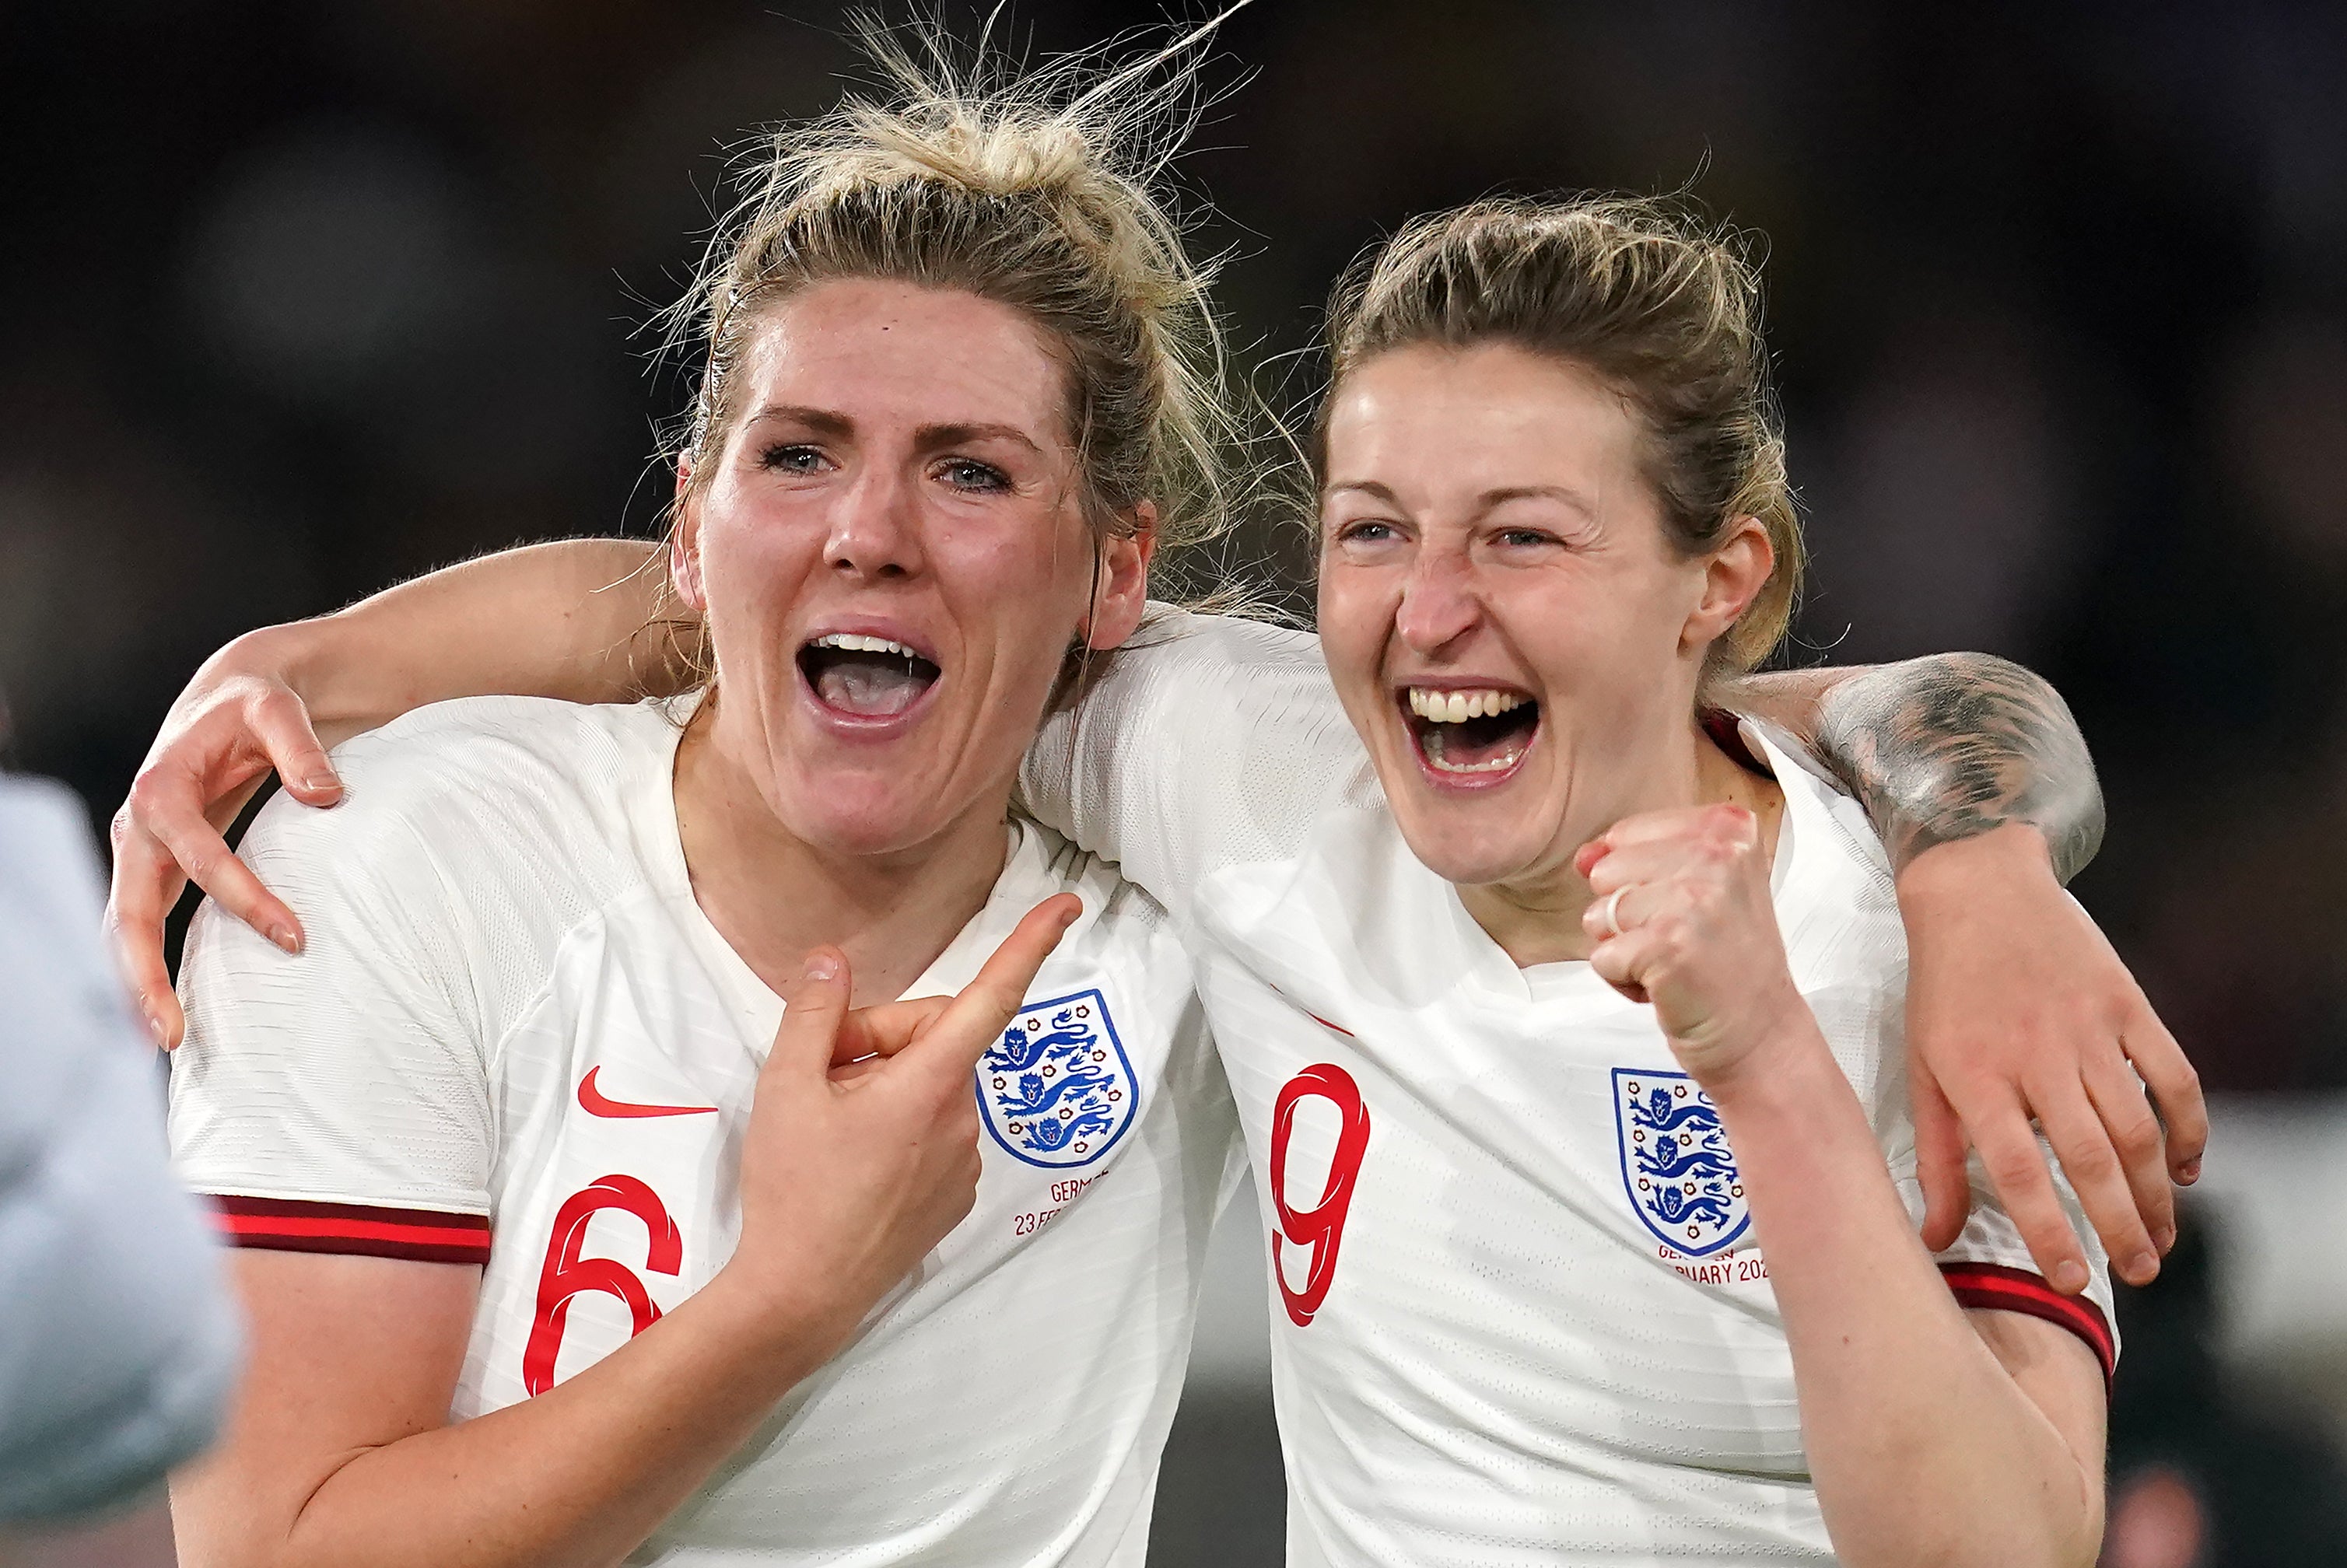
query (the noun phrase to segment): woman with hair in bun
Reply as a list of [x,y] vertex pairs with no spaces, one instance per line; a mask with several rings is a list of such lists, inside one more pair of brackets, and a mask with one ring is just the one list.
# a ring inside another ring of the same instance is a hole
[[[2106,1380],[2116,1360],[2107,1280],[2075,1200],[2059,1192],[2089,1271],[2051,1285],[1983,1180],[1961,1234],[1924,1245],[1902,1024],[1910,964],[1888,854],[1857,803],[1759,726],[1706,723],[1721,683],[1767,658],[1785,632],[1803,563],[1760,328],[1758,279],[1728,240],[1659,201],[1489,201],[1413,222],[1339,284],[1328,319],[1332,382],[1317,423],[1319,627],[1328,676],[1380,785],[1376,803],[1335,803],[1276,853],[1195,866],[1193,953],[1232,1083],[1273,1218],[1285,1320],[1275,1325],[1276,1385],[1292,1476],[1289,1563],[1782,1562],[2089,1568],[2100,1545]],[[2090,1085],[2106,1114],[2145,1099],[2122,1061]],[[1133,820],[1144,802],[1078,814]]]
[[680,700],[594,706],[499,697],[434,705],[343,749],[350,811],[264,810],[244,849],[303,905],[308,942],[293,954],[207,910],[186,960],[190,1035],[174,1061],[171,1125],[179,1173],[220,1206],[252,1327],[251,1373],[223,1444],[175,1489],[181,1560],[198,1567],[663,1563],[1141,1563],[1159,1452],[1177,1399],[1207,1230],[1235,1176],[1233,1118],[1180,946],[1149,897],[1010,805],[1013,782],[1040,723],[1142,619],[1150,552],[1214,524],[1215,328],[1172,225],[1127,170],[1146,165],[1147,90],[1071,76],[973,99],[904,77],[896,108],[856,103],[777,138],[762,179],[690,303],[710,368],[681,471],[671,555],[675,596],[706,628],[707,675]]
[[[2095,1251],[2027,1124],[2040,1115],[2132,1274],[2147,1277],[2168,1221],[2161,1138],[2127,1061],[2152,1078],[2178,1131],[2166,1154],[2188,1169],[2202,1137],[2189,1070],[2058,883],[2091,846],[2099,811],[2076,734],[2051,692],[2011,666],[1973,659],[1727,684],[1780,634],[1798,562],[1749,273],[1711,236],[1649,206],[1602,202],[1477,208],[1412,227],[1340,292],[1322,459],[1322,648],[1302,635],[1216,617],[1172,618],[1047,723],[1023,774],[1025,800],[1164,901],[1215,1023],[1272,1235],[1277,1393],[1291,1480],[1291,1561],[1395,1563],[2092,1560],[2106,1328]],[[770,1512],[781,1542],[875,1531],[859,1560],[1094,1561],[1092,1547],[981,1539],[995,1511],[1111,1469],[1061,1425],[1084,1400],[997,1402],[983,1441],[951,1419],[994,1364],[1032,1374],[1072,1348],[1097,1304],[1150,1347],[1182,1332],[1214,1174],[1209,1090],[1197,1091],[1187,1201],[1107,1201],[1132,1162],[1061,1177],[1000,1236],[993,1184],[1037,1157],[1024,1063],[1061,1020],[1030,1004],[987,1048],[975,1089],[989,1140],[976,1209],[835,1360],[784,1399],[773,1380],[726,1389],[739,1421],[783,1403],[713,1490],[668,1528],[750,1544],[727,1512],[794,1484],[838,1489]],[[206,942],[240,945],[256,968],[321,960],[325,845],[269,840],[224,863],[190,820],[270,763],[323,771],[299,699],[340,727],[378,723],[415,688],[608,697],[645,605],[577,591],[625,574],[635,547],[579,544],[473,564],[330,620],[235,644],[200,679],[144,777],[136,812],[254,928],[300,929],[251,871],[286,888],[309,931],[299,959],[210,913],[190,963],[190,1041],[215,1051]],[[756,716],[743,772],[828,786],[784,804],[861,825],[925,809],[952,770],[847,772],[833,733],[785,721],[811,702],[943,716],[1000,668],[861,624],[818,648],[790,619],[737,630],[715,529],[739,442],[690,452],[673,576],[715,653],[717,743],[734,689]],[[847,376],[897,363],[857,315],[807,319],[836,281],[784,291],[765,338],[712,357],[710,433],[783,419],[760,483],[836,487],[838,516],[802,541],[914,539],[853,582],[951,584],[958,511],[917,532],[917,507],[821,405],[728,393],[802,355]],[[645,1248],[629,1223],[527,1233],[539,1320]],[[1131,630],[1160,489],[1102,487],[1132,535],[1078,558]],[[968,1459],[915,1528],[857,1489],[927,1464],[940,1432]],[[595,1367],[550,1368],[553,1398],[619,1366],[689,1307],[614,1313]],[[351,798],[318,816],[273,804],[255,833],[380,809],[360,763],[412,733],[413,718],[341,752]],[[1731,694],[1820,751],[1878,816],[1797,766],[1791,743],[1704,722]],[[925,1295],[977,1255],[1017,1313],[977,1329]],[[688,726],[673,792],[691,889],[720,931],[731,870],[693,857]],[[576,1079],[584,1109],[692,1132],[702,1107]],[[165,874],[131,856],[117,914],[140,948]],[[905,1445],[790,1446],[836,1405]],[[1110,620],[1074,592],[1047,630],[1080,665]],[[202,1059],[179,1066],[182,1157],[206,1158]],[[1081,1224],[1150,1235],[1143,1255],[1049,1250]],[[763,1089],[742,1146],[741,1259],[751,1244]],[[2057,993],[2094,1010],[2074,1033],[2029,1025]],[[907,843],[872,826],[851,840],[892,876]],[[960,304],[965,274],[926,271],[906,294]],[[1137,1555],[1141,1498],[1130,1505],[1096,1540]],[[1967,1131],[2016,1215],[1965,1178]],[[465,1376],[528,1358],[478,1335]],[[831,1209],[829,1172],[803,1164],[790,1191]],[[638,1487],[641,1528],[692,1482]],[[1927,1074],[1903,1086],[1902,999]],[[1092,1353],[1105,1366],[1149,1359],[1109,1335]],[[611,948],[568,937],[557,972]],[[622,840],[639,830],[614,815],[577,830]],[[711,1204],[723,1227],[725,1163],[712,1157]],[[806,1280],[743,1269],[788,1300]],[[1950,710],[1992,716],[1986,734],[1948,726]],[[1935,1259],[1913,1234],[1925,1186]],[[313,1072],[346,1046],[305,1040]],[[1959,1132],[1942,1085],[1978,1113]]]

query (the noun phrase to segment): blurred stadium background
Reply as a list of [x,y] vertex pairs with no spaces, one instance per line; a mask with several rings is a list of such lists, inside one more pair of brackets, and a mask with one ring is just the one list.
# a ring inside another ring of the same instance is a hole
[[[2028,661],[2068,693],[2102,764],[2113,822],[2103,856],[2078,884],[2218,1094],[2218,1134],[2184,1247],[2162,1283],[2124,1303],[2129,1347],[2114,1418],[2114,1565],[2340,1562],[2347,1476],[2347,8],[2276,4],[1756,5],[1265,0],[1226,27],[1216,82],[1255,77],[1212,114],[1183,170],[1219,204],[1204,243],[1232,250],[1223,299],[1257,356],[1308,344],[1327,282],[1355,250],[1411,212],[1501,189],[1691,187],[1714,212],[1763,231],[1794,460],[1819,563],[1799,657],[1853,661],[1976,647]],[[350,0],[333,5],[17,0],[0,15],[0,685],[15,720],[10,765],[67,778],[104,820],[171,694],[206,651],[251,624],[323,611],[404,575],[516,540],[651,526],[666,487],[646,470],[651,423],[679,405],[635,329],[681,279],[719,184],[721,144],[753,123],[823,107],[850,64],[833,8],[785,0]],[[1225,1231],[1192,1384],[1161,1493],[1156,1561],[1276,1562],[1281,1489],[1267,1404],[1260,1244],[1248,1204]],[[1041,51],[1087,44],[1163,15],[1147,5],[1024,0],[1011,36]],[[1245,551],[1295,588],[1307,567],[1293,538],[1260,529]]]

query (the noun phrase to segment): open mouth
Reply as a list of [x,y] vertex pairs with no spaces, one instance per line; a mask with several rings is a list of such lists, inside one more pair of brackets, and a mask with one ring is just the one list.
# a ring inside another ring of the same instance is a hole
[[904,644],[879,637],[835,632],[815,639],[801,649],[797,661],[809,688],[825,705],[857,718],[883,719],[897,716],[911,709],[939,678],[941,669],[929,659]]
[[1512,772],[1528,752],[1540,724],[1539,703],[1522,692],[1501,689],[1446,690],[1415,686],[1402,688],[1398,695],[1415,743],[1430,774],[1462,783],[1493,781]]

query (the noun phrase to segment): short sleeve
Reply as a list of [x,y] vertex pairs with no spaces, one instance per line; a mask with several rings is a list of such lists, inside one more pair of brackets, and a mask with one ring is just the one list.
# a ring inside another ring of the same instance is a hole
[[[2041,1275],[2020,1232],[2004,1208],[1976,1153],[1967,1167],[1973,1204],[1966,1225],[1954,1243],[1935,1255],[1941,1272],[1959,1304],[1968,1308],[2008,1310],[2039,1317],[2075,1333],[2095,1352],[2107,1379],[2115,1373],[2119,1348],[2114,1323],[2114,1307],[2106,1254],[2047,1143],[2040,1138],[2040,1149],[2051,1168],[2059,1202],[2086,1254],[2090,1276],[2086,1289],[2075,1296],[2060,1294]],[[1911,1153],[1896,1169],[1901,1195],[1919,1226],[1925,1208]]]
[[240,1335],[233,1304],[199,1206],[169,1178],[158,1060],[132,1017],[99,941],[100,901],[96,856],[81,806],[59,787],[0,778],[0,1522],[57,1521],[121,1503],[160,1483],[167,1470],[196,1454],[212,1436],[237,1373]]
[[180,982],[189,1020],[188,1040],[172,1059],[170,1133],[177,1169],[189,1186],[217,1200],[223,1229],[240,1245],[473,1263],[487,1261],[494,1136],[472,930],[461,897],[425,831],[434,811],[451,808],[398,771],[353,775],[348,798],[331,811],[303,807],[281,795],[256,818],[240,854],[302,917],[305,949],[289,956],[209,901],[192,924]]
[[1231,617],[1192,614],[1155,606],[1149,622],[1072,708],[1050,720],[1030,753],[1021,779],[1023,799],[1040,819],[1108,861],[1179,916],[1200,878],[1225,866],[1287,857],[1299,851],[1317,820],[1332,806],[1380,800],[1369,763],[1330,684],[1317,638],[1307,632]]

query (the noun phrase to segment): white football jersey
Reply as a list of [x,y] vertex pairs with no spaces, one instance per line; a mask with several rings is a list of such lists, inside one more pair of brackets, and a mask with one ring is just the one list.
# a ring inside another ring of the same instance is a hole
[[[1028,782],[1036,806],[1176,905],[1200,964],[1200,983],[1241,1113],[1271,1252],[1275,1388],[1288,1471],[1291,1565],[1831,1562],[1805,1460],[1789,1353],[1720,1119],[1676,1063],[1648,1007],[1624,1000],[1583,963],[1518,968],[1399,835],[1308,638],[1258,626],[1192,620],[1166,627],[1093,693],[1077,725],[1056,725]],[[1859,806],[1748,730],[1787,795],[1773,886],[1793,974],[1881,1137],[1888,1167],[1920,1221],[1902,1044],[1905,945],[1887,863]],[[2110,1367],[2109,1292],[2090,1228],[2063,1192],[2096,1266],[2085,1301],[2053,1293],[1976,1168],[1973,1220],[1942,1267],[1959,1301],[2045,1316],[2081,1334]]]
[[[171,1137],[182,1178],[220,1203],[223,1228],[243,1245],[482,1264],[477,1311],[451,1419],[510,1406],[606,1356],[712,1278],[736,1244],[738,1144],[784,1005],[712,927],[693,898],[676,828],[671,774],[682,715],[657,704],[596,707],[497,697],[427,707],[337,752],[348,797],[330,813],[272,803],[255,822],[241,853],[305,917],[307,951],[289,957],[207,904],[191,930],[184,978],[190,1029],[173,1062]],[[871,1316],[849,1348],[787,1396],[762,1431],[630,1561],[653,1563],[1141,1564],[1161,1447],[1179,1393],[1207,1233],[1239,1170],[1230,1099],[1204,1030],[1187,958],[1158,905],[1041,826],[1013,823],[1011,852],[989,901],[906,995],[958,990],[1032,905],[1061,889],[1081,894],[1085,911],[1040,973],[1030,1005],[978,1070],[983,1167],[975,1210]]]

